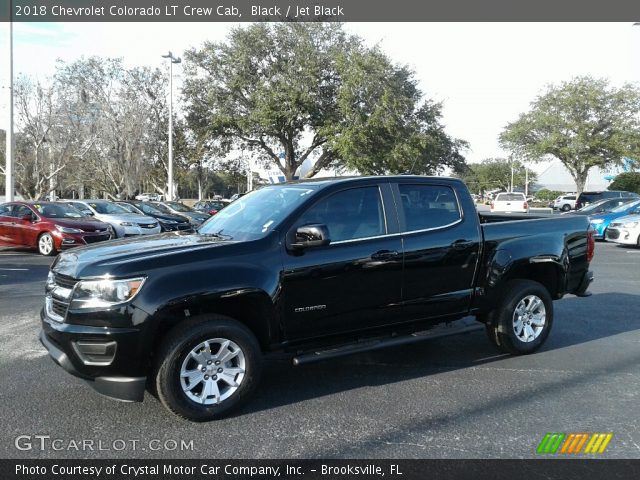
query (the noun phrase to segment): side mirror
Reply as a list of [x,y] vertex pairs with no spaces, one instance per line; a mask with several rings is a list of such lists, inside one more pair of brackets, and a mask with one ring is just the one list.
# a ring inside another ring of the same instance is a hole
[[21,217],[21,220],[25,221],[32,222],[34,219],[32,214],[26,214]]
[[83,210],[82,213],[88,216],[94,216],[94,213],[92,211],[88,210]]
[[303,249],[313,247],[317,247],[329,245],[330,241],[328,229],[326,225],[318,224],[308,225],[301,226],[296,230],[295,241],[290,245],[296,249]]

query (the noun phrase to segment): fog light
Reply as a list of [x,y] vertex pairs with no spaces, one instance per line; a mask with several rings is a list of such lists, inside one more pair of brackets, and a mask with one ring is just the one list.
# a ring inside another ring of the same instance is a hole
[[115,341],[104,342],[94,341],[77,341],[73,343],[73,347],[76,353],[85,365],[98,365],[105,366],[111,364],[115,356],[117,345]]

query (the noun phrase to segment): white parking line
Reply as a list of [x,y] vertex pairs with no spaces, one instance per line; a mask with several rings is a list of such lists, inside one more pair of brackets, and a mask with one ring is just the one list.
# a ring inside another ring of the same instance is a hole
[[0,268],[0,270],[7,271],[28,271],[28,269],[24,268]]

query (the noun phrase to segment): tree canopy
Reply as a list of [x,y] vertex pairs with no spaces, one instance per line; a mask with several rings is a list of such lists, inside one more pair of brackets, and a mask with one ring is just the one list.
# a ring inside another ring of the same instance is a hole
[[307,158],[315,162],[308,176],[316,175],[322,168],[347,168],[370,174],[413,172],[426,174],[440,171],[447,166],[457,169],[464,164],[463,152],[467,143],[447,136],[441,123],[441,106],[424,98],[409,67],[396,65],[377,49],[365,47],[358,37],[348,35],[339,23],[264,23],[233,29],[226,42],[205,44],[186,53],[184,93],[188,114],[188,122],[200,137],[219,139],[226,148],[249,148],[262,160],[277,167],[290,180]]
[[618,190],[634,192],[640,194],[640,172],[623,172],[618,174],[612,183],[608,187],[609,190]]
[[[508,191],[513,187],[524,187],[527,179],[527,175],[525,171],[525,166],[520,162],[502,158],[488,158],[479,163],[469,164],[468,167],[460,176],[472,192],[481,193],[498,189]],[[537,177],[535,172],[529,171],[528,176],[529,184],[533,184]],[[513,169],[513,185],[511,185],[512,175],[512,167]]]
[[581,77],[550,87],[532,102],[530,111],[522,114],[516,121],[508,124],[500,137],[502,145],[520,157],[533,161],[541,161],[548,155],[559,159],[572,175],[578,192],[583,192],[590,168],[621,164],[624,156],[637,157],[640,152],[640,91],[632,85],[625,85],[619,88],[612,87],[607,80]]

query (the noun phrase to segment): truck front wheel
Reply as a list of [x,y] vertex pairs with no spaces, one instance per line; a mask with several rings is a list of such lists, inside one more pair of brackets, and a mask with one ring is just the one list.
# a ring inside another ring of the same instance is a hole
[[529,280],[512,280],[506,284],[506,292],[497,308],[488,315],[486,327],[490,341],[503,352],[516,355],[533,353],[542,346],[549,334],[553,321],[553,304],[550,294],[544,286],[537,282]]
[[259,380],[261,369],[261,355],[258,343],[253,333],[240,323],[230,318],[218,315],[202,315],[183,322],[169,332],[166,336],[158,352],[155,378],[158,397],[165,407],[177,415],[192,421],[209,421],[219,418],[240,406],[253,392]]

